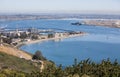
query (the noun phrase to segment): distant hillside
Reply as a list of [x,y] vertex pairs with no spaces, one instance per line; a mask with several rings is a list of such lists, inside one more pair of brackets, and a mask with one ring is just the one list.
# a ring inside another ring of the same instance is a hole
[[[36,66],[34,65],[36,64],[31,61],[19,58],[18,57],[6,54],[7,53],[0,52],[0,70],[7,69],[11,69],[24,72],[29,73],[31,73],[33,71],[39,71],[39,68],[37,67],[40,67],[40,64]],[[0,51],[1,51],[1,50],[0,49]]]
[[32,58],[33,57],[29,54],[16,48],[12,47],[9,45],[4,45],[0,46],[0,52],[3,52],[8,54],[11,55],[21,58],[28,59],[26,60],[31,60]]
[[0,21],[11,20],[9,21],[14,20],[30,20],[43,19],[57,19],[70,18],[74,18],[87,19],[120,19],[120,15],[109,15],[99,14],[101,15],[97,14],[42,14],[36,15],[28,14],[24,15],[26,14],[19,14],[17,15],[0,15],[0,19],[2,19]]

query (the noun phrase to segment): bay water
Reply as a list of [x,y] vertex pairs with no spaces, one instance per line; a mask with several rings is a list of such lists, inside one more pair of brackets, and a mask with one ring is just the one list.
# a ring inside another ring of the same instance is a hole
[[75,58],[79,61],[82,60],[90,58],[91,60],[97,62],[98,64],[101,60],[105,59],[110,58],[111,61],[114,61],[116,58],[120,63],[120,30],[119,28],[115,28],[96,26],[83,25],[79,26],[71,25],[72,22],[82,21],[80,20],[61,20],[53,19],[55,20],[49,19],[43,19],[39,20],[26,20],[12,21],[8,21],[0,22],[0,26],[3,27],[1,26],[8,25],[6,26],[8,29],[21,28],[28,28],[32,27],[37,28],[55,28],[68,30],[77,31],[82,31],[87,33],[87,34],[77,37],[63,39],[47,41],[43,42],[40,42],[32,44],[25,45],[19,48],[21,49],[34,54],[36,52],[34,51],[40,50],[45,57],[49,60],[50,60],[54,61],[57,65],[61,64],[64,66],[68,65],[72,65]]

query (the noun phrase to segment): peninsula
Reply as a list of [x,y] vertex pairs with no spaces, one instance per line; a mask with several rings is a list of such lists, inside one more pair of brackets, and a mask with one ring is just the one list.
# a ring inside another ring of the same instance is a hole
[[62,31],[60,32],[55,31],[57,30],[49,29],[41,29],[33,28],[29,28],[27,29],[22,29],[24,30],[18,29],[12,30],[6,31],[8,30],[1,30],[1,37],[0,35],[1,39],[0,44],[5,43],[6,43],[18,48],[22,45],[27,44],[40,42],[44,41],[53,40],[58,41],[56,40],[67,38],[73,37],[80,36],[85,34],[85,32],[77,31],[66,30],[58,29]]
[[97,19],[93,20],[85,20],[83,21],[84,25],[88,25],[99,26],[104,26],[109,27],[120,28],[120,20],[116,20],[110,19],[112,20],[104,19]]

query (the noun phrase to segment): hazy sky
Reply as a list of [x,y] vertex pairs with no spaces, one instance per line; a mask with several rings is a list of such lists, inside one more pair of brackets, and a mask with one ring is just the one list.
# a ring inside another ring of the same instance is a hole
[[68,13],[68,12],[71,13],[115,13],[120,14],[120,0],[0,0],[0,13],[45,13],[43,12],[50,13],[48,12],[57,13],[55,12],[60,13],[65,13],[63,12]]

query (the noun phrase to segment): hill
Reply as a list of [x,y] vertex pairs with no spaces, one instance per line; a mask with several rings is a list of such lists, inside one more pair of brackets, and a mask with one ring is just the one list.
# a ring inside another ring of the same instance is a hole
[[[37,71],[38,70],[39,72],[39,68],[37,68],[41,66],[35,66],[35,62],[34,64],[32,61],[19,58],[15,56],[10,55],[2,52],[0,52],[0,70],[7,69],[11,69],[24,72],[29,73],[33,71]],[[1,50],[0,49],[0,51],[1,51]],[[40,65],[40,64],[39,63],[39,65]]]
[[109,58],[107,60],[103,60],[99,63],[96,63],[92,61],[89,59],[78,62],[77,59],[75,59],[74,64],[71,66],[64,67],[64,70],[62,65],[60,65],[57,67],[53,64],[49,64],[45,62],[45,67],[43,71],[41,73],[40,70],[41,64],[37,63],[32,62],[34,61],[22,59],[16,56],[14,56],[1,52],[0,53],[0,77],[120,77],[120,65],[117,61],[117,59],[113,62],[111,62]]
[[0,52],[3,52],[8,54],[11,55],[21,58],[23,58],[27,60],[31,60],[32,58],[33,57],[29,54],[23,51],[9,45],[3,45],[1,46],[0,47]]

